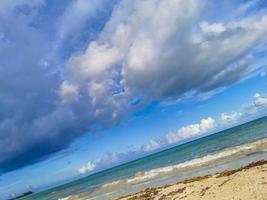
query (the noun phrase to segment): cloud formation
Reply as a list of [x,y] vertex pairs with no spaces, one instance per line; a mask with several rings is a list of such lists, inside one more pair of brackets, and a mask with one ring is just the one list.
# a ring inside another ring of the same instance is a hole
[[[57,38],[57,34],[46,32],[48,29],[53,28],[54,24],[42,24],[45,26],[39,26],[42,21],[55,22],[47,16],[40,14],[44,8],[51,9],[56,9],[49,2],[40,0],[26,1],[7,1],[5,0],[0,2],[0,21],[1,25],[0,30],[1,35],[0,44],[0,87],[1,91],[0,98],[0,146],[1,150],[0,161],[0,173],[16,169],[43,159],[48,155],[54,152],[59,151],[81,134],[88,130],[92,119],[87,113],[83,114],[82,110],[88,110],[90,113],[90,108],[82,105],[73,107],[66,102],[74,101],[73,96],[76,88],[63,80],[63,76],[59,68],[56,58],[52,58],[54,42],[51,38]],[[63,9],[69,5],[62,2]],[[61,100],[61,96],[65,97],[66,101]]]
[[[82,134],[112,126],[131,113],[143,107],[153,100],[167,100],[199,95],[211,94],[243,79],[258,69],[252,51],[267,40],[267,15],[250,15],[244,19],[212,22],[202,17],[210,1],[196,0],[134,1],[127,0],[118,2],[114,8],[110,6],[113,1],[89,1],[79,0],[69,4],[65,3],[60,4],[62,12],[50,18],[43,13],[43,9],[54,12],[48,9],[51,2],[43,0],[25,1],[9,1],[5,0],[0,2],[0,90],[0,148],[2,149],[0,157],[0,172],[9,171],[43,159],[50,154],[64,148]],[[173,140],[187,137],[187,130],[193,136],[209,129],[214,124],[211,117],[197,124],[187,127],[173,135]],[[147,149],[155,148],[158,142],[153,140]],[[92,25],[91,20],[98,18],[99,24]],[[263,102],[257,97],[257,106]],[[99,20],[98,16],[106,16]]]
[[[162,149],[180,142],[184,142],[188,139],[210,133],[216,129],[217,123],[213,118],[209,117],[207,119],[202,119],[199,123],[186,125],[180,128],[176,131],[171,133],[167,133],[163,138],[154,139],[150,139],[147,144],[140,147],[134,151],[131,150],[127,152],[121,153],[114,152],[105,154],[99,159],[95,161],[89,161],[90,165],[94,165],[94,170],[102,170],[106,168],[133,160],[139,158],[152,152],[162,150]],[[86,169],[87,164],[82,166],[78,169],[79,173],[81,171],[85,173],[92,172]]]
[[170,144],[176,143],[187,139],[192,138],[197,136],[208,132],[215,128],[215,121],[213,118],[209,117],[201,120],[200,123],[184,126],[174,133],[170,133],[166,135],[166,139],[169,145]]
[[242,116],[242,113],[238,112],[225,112],[221,114],[221,119],[220,119],[222,124],[224,125],[227,124],[231,124],[231,125],[236,123],[239,122]]
[[149,152],[159,149],[161,146],[160,142],[157,141],[153,139],[151,139],[148,144],[146,144],[143,148],[144,152]]
[[78,173],[81,174],[89,173],[90,172],[94,170],[96,166],[93,162],[88,162],[86,165],[82,166],[78,169]]
[[[234,112],[236,111],[228,112],[224,112],[220,114],[218,119],[214,119],[210,117],[205,118],[201,119],[199,123],[185,125],[174,131],[167,133],[161,138],[151,139],[146,144],[142,146],[138,149],[134,151],[130,151],[122,153],[113,152],[104,154],[101,158],[95,161],[91,162],[95,166],[94,170],[101,170],[111,166],[113,166],[133,160],[153,152],[162,150],[167,147],[170,146],[188,141],[188,139],[199,137],[216,132],[216,131],[224,129],[247,121],[249,117],[253,116],[256,112],[259,114],[266,114],[267,110],[267,94],[262,94],[256,93],[252,98],[252,100],[247,104],[241,107],[241,112]],[[84,168],[84,166],[81,167]]]
[[[200,16],[203,2],[195,0],[183,1],[175,1],[137,1],[133,4],[126,1],[117,8],[102,32],[99,39],[90,43],[86,51],[71,58],[69,64],[70,72],[75,75],[73,82],[80,81],[81,87],[85,84],[100,84],[103,91],[108,94],[115,90],[119,90],[121,95],[126,99],[129,95],[140,94],[150,98],[160,98],[178,96],[190,91],[203,92],[229,85],[239,80],[250,71],[249,67],[253,59],[249,52],[253,47],[266,39],[267,26],[266,25],[267,17],[263,16],[259,19],[252,18],[221,24],[210,24],[206,22],[200,23],[201,29],[197,35],[192,29],[197,28],[195,22]],[[152,13],[155,17],[151,18]],[[213,53],[216,48],[216,54]]]
[[265,113],[263,112],[267,110],[267,95],[265,94],[256,93],[253,97],[253,99],[249,104],[243,105],[243,106],[246,111],[247,116],[248,115],[259,114]]

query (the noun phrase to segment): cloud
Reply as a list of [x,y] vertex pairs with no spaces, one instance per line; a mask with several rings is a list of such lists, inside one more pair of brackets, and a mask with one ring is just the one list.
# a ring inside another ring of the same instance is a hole
[[208,132],[209,131],[213,130],[215,127],[215,121],[213,118],[209,117],[201,120],[200,123],[184,126],[175,132],[173,133],[168,133],[166,136],[166,141],[170,144],[176,143],[182,141],[186,139],[192,138]]
[[66,81],[64,81],[61,85],[60,91],[60,95],[62,98],[63,102],[70,102],[74,101],[78,99],[79,92],[77,87],[76,86],[71,84]]
[[250,115],[259,114],[265,113],[267,110],[267,95],[265,94],[256,93],[253,97],[253,99],[249,104],[243,105],[244,110],[245,110],[246,115]]
[[[135,96],[139,96],[146,101],[153,99],[176,98],[190,92],[201,93],[207,93],[219,88],[223,88],[236,82],[247,76],[252,71],[250,67],[254,62],[254,58],[249,52],[256,46],[266,39],[267,28],[266,23],[267,17],[251,18],[223,23],[214,23],[204,22],[200,24],[203,29],[197,34],[191,30],[196,28],[195,21],[200,18],[203,5],[201,1],[195,0],[185,1],[174,0],[156,2],[150,1],[122,2],[117,7],[101,33],[99,39],[92,41],[84,52],[75,55],[70,58],[67,69],[72,76],[72,81],[79,84],[84,94],[103,103],[102,96],[108,96],[109,107],[114,105],[114,101],[118,102],[127,107],[127,103]],[[98,85],[102,92],[97,93],[89,91],[92,85]],[[217,34],[210,34],[212,31]],[[151,15],[156,16],[151,19]],[[213,49],[217,50],[215,54]],[[113,109],[117,109],[116,105]]]
[[[0,30],[1,34],[0,47],[0,87],[1,91],[0,98],[0,146],[1,150],[0,161],[0,173],[6,172],[12,170],[37,162],[45,158],[49,155],[64,148],[77,137],[88,130],[92,120],[90,108],[87,104],[81,102],[73,108],[70,104],[79,97],[78,87],[69,82],[62,80],[62,74],[59,70],[59,62],[52,58],[53,42],[51,38],[54,33],[47,32],[57,21],[57,19],[47,19],[49,17],[42,15],[44,6],[47,11],[51,8],[46,7],[49,2],[35,0],[31,1],[0,1],[0,21],[1,25]],[[40,25],[43,18],[50,23]]]
[[[77,46],[83,47],[90,39],[95,37],[98,31],[101,27],[104,20],[109,16],[109,12],[112,10],[112,6],[116,4],[116,0],[92,0],[89,2],[86,0],[74,0],[76,1],[71,1],[67,5],[62,14],[58,18],[56,23],[56,27],[55,40],[53,44],[53,53],[57,56],[61,56],[63,49],[69,48],[77,50]],[[72,52],[68,52],[69,55]]]
[[238,112],[225,112],[221,114],[221,119],[220,119],[222,124],[224,125],[228,124],[232,125],[239,122],[242,116],[242,113]]
[[234,111],[230,112],[224,112],[220,114],[217,120],[210,117],[205,118],[201,119],[199,123],[185,125],[174,131],[167,133],[163,137],[155,139],[151,139],[144,145],[138,148],[134,151],[131,150],[127,152],[122,153],[114,152],[104,154],[102,157],[94,162],[96,169],[104,169],[108,167],[113,166],[131,161],[144,156],[154,151],[159,151],[171,145],[182,143],[189,139],[193,139],[194,137],[198,137],[215,132],[240,123],[248,121],[249,117],[253,116],[253,120],[255,117],[255,113],[267,112],[267,95],[256,93],[253,97],[252,101],[245,105],[241,106],[241,112]]
[[149,152],[160,148],[161,146],[162,148],[162,144],[159,144],[161,143],[153,139],[151,139],[148,144],[147,143],[144,147],[143,145],[143,151],[145,152]]
[[106,118],[111,122],[119,121],[125,113],[125,109],[130,112],[139,109],[128,103],[137,97],[145,105],[150,101],[156,99],[175,99],[191,93],[193,97],[198,96],[210,96],[220,89],[241,80],[254,70],[250,67],[255,61],[253,55],[249,53],[252,49],[266,39],[267,28],[266,23],[266,16],[222,23],[213,23],[205,22],[200,24],[201,29],[197,34],[191,30],[199,26],[194,22],[201,17],[201,13],[204,6],[202,2],[197,0],[183,1],[173,0],[156,2],[152,1],[137,1],[133,2],[127,1],[121,2],[114,10],[111,17],[100,34],[98,39],[89,43],[86,50],[75,55],[70,58],[67,65],[67,70],[72,77],[69,81],[77,85],[80,89],[80,93],[91,101],[91,106],[95,112],[95,116],[104,123]]
[[[118,123],[130,114],[143,107],[153,100],[174,100],[194,94],[190,97],[203,96],[209,97],[217,91],[241,80],[259,68],[250,66],[256,61],[250,51],[267,40],[267,15],[257,15],[234,21],[220,21],[204,20],[202,16],[209,2],[198,0],[132,1],[128,0],[118,2],[114,7],[109,5],[114,1],[90,1],[78,0],[60,7],[60,13],[50,18],[43,11],[49,11],[50,2],[38,0],[29,1],[21,0],[17,1],[1,1],[0,5],[0,67],[0,98],[0,148],[2,149],[0,157],[0,172],[7,172],[41,160],[52,153],[61,150],[82,134],[95,131],[95,127],[106,128]],[[197,135],[209,130],[213,123],[211,118],[177,132],[173,136],[173,141]],[[90,21],[97,18],[98,25]],[[156,147],[155,142],[149,147]]]
[[260,74],[261,77],[265,77],[266,76],[266,72],[264,71],[263,70]]
[[254,7],[260,3],[262,1],[260,0],[252,0],[248,1],[245,3],[240,7],[240,11],[243,12],[249,10],[249,9]]
[[223,23],[217,23],[209,24],[208,22],[204,21],[200,23],[200,27],[201,27],[203,33],[208,34],[220,34],[224,32],[225,30],[226,32],[226,29]]
[[267,104],[267,99],[266,95],[262,95],[258,93],[257,92],[254,96],[254,105],[257,106],[266,106]]
[[81,174],[83,174],[91,172],[95,169],[96,165],[92,162],[88,162],[86,165],[82,166],[78,169],[78,173]]
[[[1,151],[0,160],[0,173],[10,168],[17,168],[24,159],[17,158],[23,155],[34,146],[33,144],[39,145],[50,137],[44,137],[44,141],[40,141],[43,135],[40,130],[40,138],[33,132],[33,125],[36,118],[47,114],[53,110],[54,104],[54,100],[57,96],[52,92],[57,90],[59,78],[56,73],[49,73],[54,70],[39,64],[45,54],[50,43],[48,42],[43,34],[33,27],[29,26],[36,15],[37,10],[43,5],[43,1],[1,1],[0,18],[1,25],[0,30],[3,34],[4,38],[0,43],[0,76],[1,86],[0,103],[1,107],[0,116],[0,135],[1,139],[0,144]],[[24,157],[30,160],[34,157],[37,158],[40,154],[36,152],[32,152],[32,154]],[[42,152],[51,152],[45,145]],[[10,162],[15,156],[19,162]]]
[[[104,154],[101,158],[93,162],[96,170],[102,170],[106,168],[124,163],[134,160],[154,151],[157,151],[164,148],[177,143],[186,141],[188,139],[205,134],[209,133],[212,131],[214,131],[217,125],[215,120],[209,116],[208,118],[200,120],[200,122],[195,124],[191,124],[184,126],[180,128],[175,132],[166,134],[163,138],[155,139],[150,139],[147,144],[144,145],[135,150],[129,150],[128,152],[120,153],[116,152],[112,152]],[[82,166],[83,170],[86,167]]]
[[[97,171],[103,170],[109,168],[113,166],[119,165],[136,159],[142,157],[144,152],[142,151],[144,150],[140,149],[135,151],[131,150],[122,153],[120,152],[112,152],[104,153],[100,158],[93,161],[90,161],[86,164],[81,166],[78,170],[80,172],[80,171],[84,173],[79,173],[79,174],[83,174],[88,173],[94,171],[96,172]],[[91,170],[87,170],[87,165],[89,164]]]
[[14,9],[18,9],[21,12],[28,13],[26,12],[27,10],[29,11],[33,9],[35,9],[43,5],[44,5],[45,1],[43,0],[33,0],[29,1],[25,0],[12,1],[4,0],[0,2],[0,13],[1,15],[8,14],[10,12],[14,11]]

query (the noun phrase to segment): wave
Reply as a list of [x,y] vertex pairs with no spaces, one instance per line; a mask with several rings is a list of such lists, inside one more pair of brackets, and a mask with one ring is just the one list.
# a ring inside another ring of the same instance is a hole
[[208,166],[217,162],[226,161],[239,156],[244,156],[261,151],[267,151],[267,138],[253,142],[244,144],[238,146],[230,147],[215,153],[207,155],[203,157],[197,158],[181,163],[164,167],[154,169],[143,172],[138,172],[133,176],[127,179],[123,179],[119,180],[109,183],[103,185],[102,188],[108,188],[124,184],[137,184],[149,181],[157,177],[170,173],[197,168],[200,167]]
[[113,182],[102,185],[102,188],[108,188],[118,185],[124,184],[128,181],[125,179],[120,179],[122,180],[113,181]]
[[73,196],[66,196],[68,197],[59,198],[58,200],[68,200]]

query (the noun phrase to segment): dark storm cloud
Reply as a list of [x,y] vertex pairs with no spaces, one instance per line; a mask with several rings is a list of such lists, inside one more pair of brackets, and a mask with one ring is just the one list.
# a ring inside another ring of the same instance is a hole
[[[59,64],[54,58],[59,56],[53,52],[55,43],[59,40],[57,27],[59,23],[63,23],[64,19],[60,18],[64,13],[66,9],[71,9],[76,3],[63,3],[55,6],[52,2],[37,0],[35,1],[1,1],[0,6],[0,91],[0,146],[1,150],[0,159],[0,172],[10,171],[41,160],[51,153],[61,150],[75,138],[87,130],[91,123],[90,112],[90,108],[84,103],[74,106],[61,104],[58,90],[62,81],[62,75]],[[85,15],[93,11],[89,10],[84,10],[84,19],[89,19]],[[60,38],[60,40],[70,39],[72,35]],[[50,16],[45,13],[43,13],[45,8]],[[79,19],[75,22],[83,24]],[[91,6],[100,6],[100,0],[98,4]],[[78,1],[77,2],[83,3],[86,1]],[[69,33],[73,31],[70,27]],[[75,16],[68,16],[76,19]],[[54,20],[59,17],[61,20]]]

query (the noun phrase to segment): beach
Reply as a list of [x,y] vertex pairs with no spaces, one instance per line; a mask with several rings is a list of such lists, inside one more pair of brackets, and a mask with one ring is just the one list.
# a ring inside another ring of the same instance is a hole
[[130,200],[141,199],[145,200],[181,199],[248,199],[252,200],[257,199],[263,199],[267,197],[267,121],[266,117],[204,137],[158,152],[149,155],[90,175],[85,177],[63,185],[29,195],[22,199],[29,200],[112,200],[118,199],[123,200]]
[[176,184],[166,185],[160,187],[152,188],[148,188],[140,192],[130,195],[123,197],[117,199],[119,200],[177,200],[181,199],[188,200],[195,200],[202,199],[208,200],[212,199],[221,200],[228,200],[232,199],[241,200],[263,200],[267,199],[267,160],[260,160],[240,168],[226,171],[210,175],[201,176],[177,182]]

